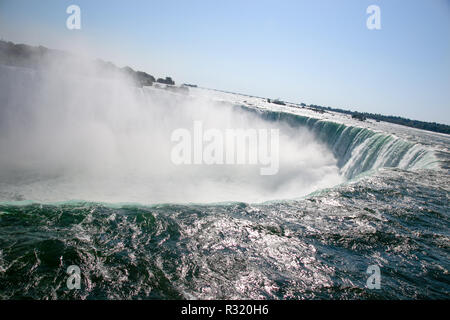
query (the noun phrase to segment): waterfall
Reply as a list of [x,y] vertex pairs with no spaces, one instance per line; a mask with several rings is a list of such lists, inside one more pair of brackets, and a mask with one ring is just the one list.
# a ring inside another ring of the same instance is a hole
[[347,125],[327,120],[323,120],[285,112],[252,109],[245,106],[241,106],[242,110],[258,113],[260,117],[269,121],[284,122],[293,127],[301,126],[306,127],[313,132],[316,137],[327,145],[337,159],[341,174],[350,179],[363,172],[384,167],[396,167],[401,169],[410,170],[426,168],[434,168],[438,162],[433,151],[417,143],[411,142],[387,133],[376,132],[370,129]]

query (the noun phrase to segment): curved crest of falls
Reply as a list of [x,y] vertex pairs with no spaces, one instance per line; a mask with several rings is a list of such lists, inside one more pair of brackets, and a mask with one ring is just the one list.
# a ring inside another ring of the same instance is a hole
[[[449,244],[449,136],[375,121],[361,122],[333,112],[319,113],[304,107],[276,105],[260,98],[191,87],[188,95],[152,87],[134,88],[125,80],[62,74],[58,70],[38,71],[0,65],[0,298],[77,299],[298,299],[449,298]],[[177,166],[171,160],[171,133],[177,129],[193,130],[194,121],[201,121],[205,129],[219,130],[247,128],[279,129],[279,173],[263,177],[256,165],[203,165]],[[381,271],[381,287],[377,291],[366,288],[368,266],[377,265]],[[67,289],[67,267],[77,265],[81,272],[81,289]]]

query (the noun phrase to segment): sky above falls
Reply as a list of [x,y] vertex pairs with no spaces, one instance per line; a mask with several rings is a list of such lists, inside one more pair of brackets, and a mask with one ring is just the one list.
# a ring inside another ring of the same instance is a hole
[[[243,0],[235,1],[168,0],[148,1],[88,1],[80,0],[64,1],[44,0],[38,1],[0,0],[0,37],[4,40],[67,50],[110,61],[121,67],[127,65],[159,77],[172,76],[177,83],[192,83],[200,86],[266,97],[353,110],[401,116],[421,120],[450,124],[450,0],[413,1],[407,0],[383,1],[348,0],[290,1]],[[80,7],[81,29],[67,29],[66,22],[70,15],[66,11],[71,4]],[[367,20],[374,15],[366,11],[371,4],[379,7],[379,26],[374,29],[368,29]]]

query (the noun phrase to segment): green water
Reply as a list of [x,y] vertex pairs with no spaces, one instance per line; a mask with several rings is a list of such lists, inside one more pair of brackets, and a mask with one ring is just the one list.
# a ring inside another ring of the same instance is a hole
[[[409,299],[448,298],[450,288],[449,275],[449,246],[448,177],[435,170],[408,172],[398,169],[385,169],[360,181],[338,187],[301,200],[255,205],[236,203],[225,205],[111,205],[77,202],[62,204],[0,204],[0,298],[5,299],[186,299],[192,298],[241,299],[355,298],[360,299]],[[381,267],[381,290],[366,289],[367,267],[374,264]],[[66,283],[69,276],[66,272],[69,265],[78,265],[81,271],[81,289],[68,290]]]

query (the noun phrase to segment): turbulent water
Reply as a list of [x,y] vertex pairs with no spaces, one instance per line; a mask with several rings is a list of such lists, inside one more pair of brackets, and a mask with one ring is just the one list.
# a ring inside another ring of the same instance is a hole
[[[116,97],[110,83],[98,82],[79,88],[78,77],[67,82],[43,80],[46,76],[10,67],[1,67],[0,124],[0,298],[71,299],[431,299],[448,299],[450,291],[449,222],[449,136],[383,123],[359,122],[335,113],[320,114],[308,109],[269,104],[264,99],[192,88],[188,97],[149,88],[130,89]],[[212,127],[245,126],[274,127],[281,129],[280,175],[264,179],[249,168],[201,169],[176,168],[166,165],[171,129],[186,126],[200,117]],[[67,268],[72,265],[80,266],[82,288],[69,291]],[[381,273],[380,289],[367,289],[367,267],[378,265]]]

